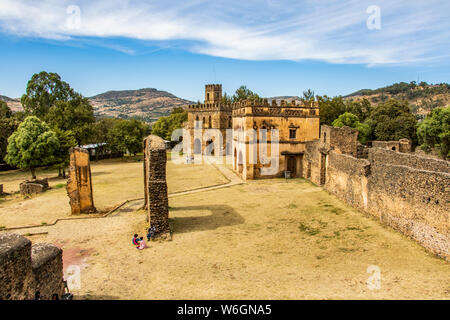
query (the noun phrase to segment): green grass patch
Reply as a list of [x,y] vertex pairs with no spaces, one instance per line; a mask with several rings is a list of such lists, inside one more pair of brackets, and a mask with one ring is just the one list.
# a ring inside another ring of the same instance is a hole
[[301,222],[299,228],[301,232],[305,233],[312,236],[316,235],[321,232],[320,231],[319,229],[311,227]]

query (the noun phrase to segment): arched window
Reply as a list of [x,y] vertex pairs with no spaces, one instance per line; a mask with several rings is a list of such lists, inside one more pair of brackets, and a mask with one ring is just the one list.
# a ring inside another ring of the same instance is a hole
[[208,123],[208,128],[211,128],[212,126],[212,120],[211,116],[209,116]]

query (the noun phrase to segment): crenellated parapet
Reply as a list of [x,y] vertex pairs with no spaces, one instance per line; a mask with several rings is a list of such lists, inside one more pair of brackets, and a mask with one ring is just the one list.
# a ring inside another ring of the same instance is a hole
[[281,99],[279,105],[275,99],[270,102],[266,99],[256,99],[254,100],[245,100],[238,102],[232,104],[233,110],[233,116],[239,117],[244,116],[262,116],[285,117],[319,117],[319,108],[317,102],[303,103],[305,102],[298,102],[294,100],[289,102]]
[[[241,101],[229,103],[202,103],[192,104],[187,107],[188,112],[215,111],[230,111],[242,108],[251,107],[262,108],[278,108],[278,111],[273,111],[274,114],[280,113],[281,108],[290,108],[313,109],[318,109],[318,101],[309,102],[311,103],[298,102],[294,100],[289,102],[290,101],[281,100],[279,105],[276,100],[271,100],[270,105],[268,99],[247,99]],[[310,114],[310,111],[305,113]],[[318,115],[318,113],[313,113]]]

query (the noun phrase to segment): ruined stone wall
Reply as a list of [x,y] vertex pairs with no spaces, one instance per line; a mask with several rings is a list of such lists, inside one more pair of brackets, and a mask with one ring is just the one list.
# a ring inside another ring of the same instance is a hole
[[93,200],[92,183],[89,152],[87,150],[80,148],[71,148],[69,151],[70,155],[69,172],[69,177],[66,188],[70,203],[72,214],[89,213],[97,212]]
[[450,162],[443,160],[435,159],[413,154],[400,153],[389,150],[385,150],[376,148],[370,148],[368,158],[371,163],[384,163],[394,165],[402,165],[410,167],[416,169],[449,173],[450,173]]
[[367,208],[368,200],[368,191],[367,187],[370,174],[370,162],[365,159],[358,159],[348,155],[339,154],[334,151],[331,151],[328,156],[327,173],[324,186],[325,189],[335,194],[349,204],[355,207],[363,210]]
[[34,291],[40,291],[41,296],[48,299],[56,292],[60,297],[64,293],[63,274],[63,269],[62,250],[54,245],[41,243],[32,246],[32,271],[34,282]]
[[51,299],[51,295],[55,293],[60,296],[64,293],[63,276],[62,250],[50,244],[43,244],[31,245],[31,241],[20,235],[11,233],[5,233],[0,236],[0,300],[10,300],[33,299],[36,291],[40,291],[42,299]]
[[21,194],[27,196],[34,194],[41,193],[45,191],[49,188],[48,180],[49,179],[45,178],[43,179],[27,180],[19,184]]
[[[446,259],[450,259],[450,177],[449,162],[441,160],[422,157],[409,153],[405,153],[372,147],[368,151],[368,159],[359,158],[337,152],[331,143],[328,147],[324,141],[318,141],[307,143],[304,159],[304,165],[310,166],[309,175],[308,169],[304,170],[304,177],[317,184],[321,184],[321,173],[325,167],[325,179],[324,188],[355,208],[362,210],[378,219],[383,223],[390,226],[415,240],[432,252]],[[326,153],[326,162],[320,160]]]
[[159,137],[151,135],[146,138],[144,144],[145,148],[144,153],[144,163],[145,193],[146,196],[145,205],[147,209],[150,226],[155,226],[157,236],[162,236],[170,233],[168,218],[168,198],[166,176],[166,166],[167,156],[164,141]]

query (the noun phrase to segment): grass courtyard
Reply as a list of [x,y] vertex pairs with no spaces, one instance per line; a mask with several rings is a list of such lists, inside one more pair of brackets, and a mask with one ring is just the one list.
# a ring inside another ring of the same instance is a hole
[[[48,232],[48,234],[28,236],[34,242],[51,242],[64,248],[64,268],[74,264],[81,267],[81,289],[73,291],[77,299],[111,299],[379,299],[450,299],[450,264],[430,254],[415,242],[365,216],[316,186],[302,179],[285,180],[276,179],[249,182],[225,188],[169,197],[170,221],[173,233],[172,241],[149,243],[149,248],[139,251],[130,244],[133,233],[143,234],[146,227],[144,211],[125,210],[106,218],[96,219],[62,221],[54,226],[40,227],[32,232]],[[124,200],[142,197],[142,162],[118,160],[95,163],[92,167],[95,203],[98,208],[110,207]],[[0,225],[10,226],[36,223],[68,214],[68,200],[63,187],[26,200],[12,197],[0,203]],[[169,193],[228,182],[212,165],[175,165],[168,163],[168,175]],[[381,274],[381,289],[371,291],[365,283],[371,275],[366,270],[372,265],[379,267]],[[24,229],[16,231],[23,234],[31,231]]]

